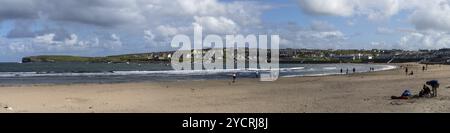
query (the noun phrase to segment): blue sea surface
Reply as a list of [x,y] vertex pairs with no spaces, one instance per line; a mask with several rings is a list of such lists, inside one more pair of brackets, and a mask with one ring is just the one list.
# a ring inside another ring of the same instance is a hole
[[[97,63],[0,63],[0,85],[42,84],[62,84],[85,83],[114,83],[131,82],[154,81],[171,81],[194,80],[229,79],[233,73],[237,73],[239,78],[258,78],[257,74],[265,70],[247,69],[240,70],[236,69],[192,71],[179,71],[173,70],[170,64],[159,63],[149,64],[142,64],[132,63],[128,64],[124,63],[119,64]],[[377,71],[386,70],[395,68],[396,66],[376,64],[280,64],[280,77],[317,76],[340,74],[345,74],[348,68],[349,73],[352,73],[353,67],[358,73],[363,72],[369,72],[371,67]],[[343,73],[339,72],[342,68]]]

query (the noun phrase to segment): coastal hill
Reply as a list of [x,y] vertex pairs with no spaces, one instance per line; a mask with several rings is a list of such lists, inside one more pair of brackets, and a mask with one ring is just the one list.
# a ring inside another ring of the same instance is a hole
[[[450,49],[430,50],[409,51],[399,50],[379,50],[375,49],[369,50],[340,50],[300,49],[291,49],[280,49],[279,54],[281,64],[282,63],[393,63],[414,62],[418,62],[430,64],[448,64],[450,61]],[[102,63],[127,63],[131,62],[136,63],[159,63],[163,62],[165,63],[170,62],[171,56],[175,51],[167,51],[165,52],[142,53],[136,54],[129,54],[100,57],[86,57],[62,55],[49,55],[31,56],[22,58],[22,63],[37,62],[79,62]],[[193,50],[190,52],[201,53],[201,50]],[[204,54],[211,49],[203,49]],[[248,56],[248,49],[245,50]]]
[[169,55],[173,52],[159,52],[155,53],[147,53],[135,54],[117,55],[101,57],[84,57],[80,56],[58,55],[45,55],[35,56],[23,57],[22,59],[22,63],[39,62],[80,62],[101,63],[116,63],[137,62],[162,62],[169,61]]

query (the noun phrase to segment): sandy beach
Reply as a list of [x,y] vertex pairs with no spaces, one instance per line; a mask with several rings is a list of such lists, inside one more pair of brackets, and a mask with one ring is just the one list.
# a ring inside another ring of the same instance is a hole
[[[305,77],[281,78],[274,82],[261,82],[256,79],[240,79],[232,85],[231,80],[155,82],[104,84],[40,85],[6,86],[0,88],[0,112],[74,112],[91,113],[114,112],[149,112],[153,113],[164,112],[223,112],[282,113],[287,112],[292,113],[315,112],[450,112],[450,92],[447,87],[450,83],[450,66],[440,65],[430,65],[428,71],[422,72],[422,65],[412,63],[399,65],[410,65],[409,69],[414,71],[414,76],[406,76],[403,69],[398,69],[376,72],[316,77]],[[428,99],[390,100],[391,95],[399,95],[406,89],[410,89],[414,94],[418,93],[425,81],[435,79],[441,83],[438,97]]]

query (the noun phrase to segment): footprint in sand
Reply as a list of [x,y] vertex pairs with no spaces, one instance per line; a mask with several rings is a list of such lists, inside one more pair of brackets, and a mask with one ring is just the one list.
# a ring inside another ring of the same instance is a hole
[[4,110],[9,111],[13,111],[13,108],[9,106],[6,104],[0,103],[0,105]]

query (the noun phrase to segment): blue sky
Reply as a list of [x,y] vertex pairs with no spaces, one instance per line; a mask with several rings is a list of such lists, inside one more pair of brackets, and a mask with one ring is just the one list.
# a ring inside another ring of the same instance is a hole
[[39,55],[53,55],[57,54],[87,56],[97,56],[171,50],[170,41],[176,34],[183,34],[192,35],[194,25],[203,27],[204,34],[253,34],[264,33],[279,34],[281,38],[281,47],[286,48],[353,49],[390,49],[394,48],[411,50],[424,49],[438,49],[450,46],[450,15],[450,0],[379,0],[375,1],[371,0],[279,0],[275,1],[267,0],[176,0],[172,1],[156,0],[62,0],[57,1],[47,0],[1,0],[0,5],[0,62],[10,61],[17,62],[24,56]]

